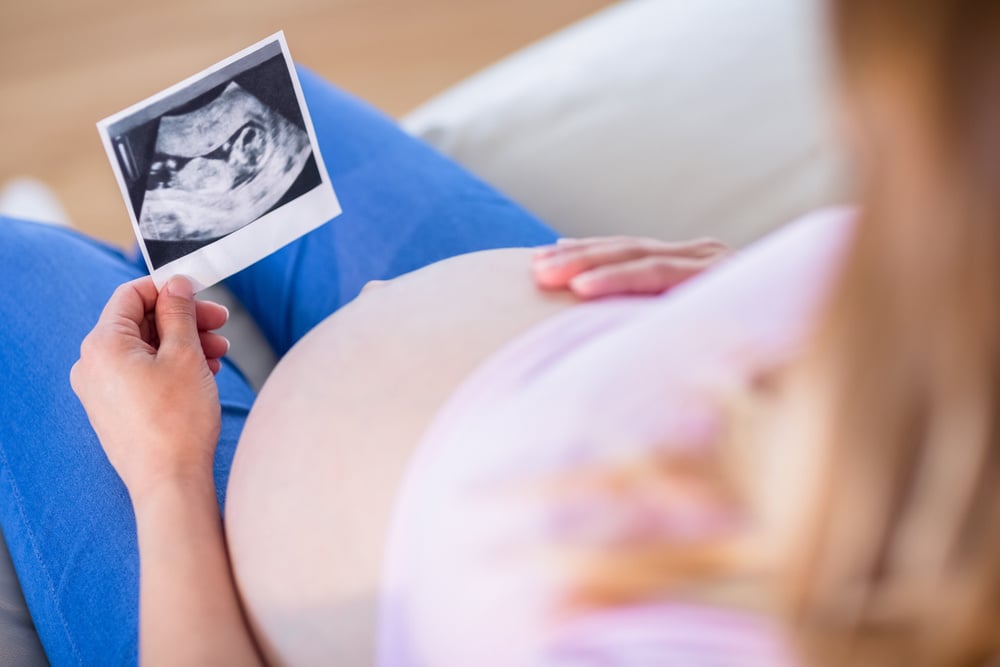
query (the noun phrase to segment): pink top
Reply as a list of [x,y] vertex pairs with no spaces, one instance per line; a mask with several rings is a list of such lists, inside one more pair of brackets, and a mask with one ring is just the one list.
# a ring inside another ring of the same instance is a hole
[[[562,533],[585,534],[592,542],[623,531],[622,520],[594,506],[568,512],[535,492],[574,468],[633,458],[657,448],[698,446],[710,439],[717,420],[720,391],[743,382],[752,371],[788,359],[808,335],[808,326],[833,276],[850,231],[849,214],[842,210],[814,214],[782,229],[713,270],[659,297],[617,298],[581,305],[552,318],[503,348],[468,378],[436,417],[414,457],[398,501],[389,541],[380,610],[378,664],[384,667],[451,667],[607,665],[786,665],[792,663],[779,631],[770,620],[745,613],[676,602],[648,603],[571,616],[558,613],[557,604],[565,590],[564,574],[540,553]],[[659,518],[659,530],[679,539],[722,529],[718,520],[693,511]]]

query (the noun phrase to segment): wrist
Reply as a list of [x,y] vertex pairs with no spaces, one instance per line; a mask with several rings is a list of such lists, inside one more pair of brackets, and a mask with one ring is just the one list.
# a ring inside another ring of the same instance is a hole
[[159,470],[127,485],[128,490],[137,516],[148,508],[159,504],[164,500],[183,498],[192,503],[209,500],[215,503],[216,495],[212,466],[175,466]]

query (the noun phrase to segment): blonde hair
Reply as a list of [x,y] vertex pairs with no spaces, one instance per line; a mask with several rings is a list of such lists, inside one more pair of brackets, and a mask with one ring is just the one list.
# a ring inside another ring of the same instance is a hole
[[[800,362],[781,374],[780,394],[807,393],[815,418],[796,432],[815,451],[816,483],[790,502],[804,505],[781,570],[767,580],[808,661],[825,665],[934,667],[985,664],[1000,654],[1000,4],[994,0],[830,0],[842,77],[859,141],[862,214],[839,279],[809,349]],[[698,581],[728,573],[752,573],[755,566],[738,543],[711,543],[679,552],[670,544],[638,544],[591,554],[581,569],[581,594],[595,604],[613,604],[675,588],[680,580]],[[651,460],[641,472],[607,473],[620,488],[675,481],[677,467]],[[728,483],[719,479],[716,473],[697,473],[723,497],[732,499]],[[789,404],[779,396],[775,410]]]
[[815,490],[785,588],[793,620],[808,650],[830,664],[982,665],[1000,649],[1000,144],[1000,6],[994,2],[962,0],[836,0],[833,9],[845,88],[853,102],[865,162],[862,221],[810,353],[798,371],[820,389],[823,465],[822,484]]

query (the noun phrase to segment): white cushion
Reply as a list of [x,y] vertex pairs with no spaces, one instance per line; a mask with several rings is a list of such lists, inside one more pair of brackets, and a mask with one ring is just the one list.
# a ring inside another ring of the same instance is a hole
[[634,0],[615,5],[502,61],[424,105],[403,120],[404,127],[442,150],[568,235],[623,233],[672,238],[712,235],[734,244],[744,243],[798,215],[840,199],[838,159],[831,145],[822,17],[816,0]]

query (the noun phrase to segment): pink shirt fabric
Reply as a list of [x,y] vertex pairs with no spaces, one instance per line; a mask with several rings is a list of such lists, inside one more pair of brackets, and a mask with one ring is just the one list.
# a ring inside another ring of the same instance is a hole
[[[568,471],[639,457],[665,447],[696,447],[709,440],[719,417],[720,396],[760,368],[787,360],[800,348],[832,280],[850,236],[851,214],[843,209],[813,214],[781,229],[708,272],[659,297],[614,298],[581,305],[549,319],[497,352],[468,378],[431,423],[411,463],[396,506],[384,568],[379,614],[378,664],[384,667],[663,665],[765,666],[794,664],[778,629],[771,620],[750,614],[674,601],[652,602],[569,616],[558,611],[566,589],[565,576],[542,549],[565,531],[589,531],[594,539],[617,529],[599,507],[575,510],[567,520],[565,508],[554,507],[536,490]],[[693,513],[662,518],[667,533],[682,538],[720,529],[719,521]]]

